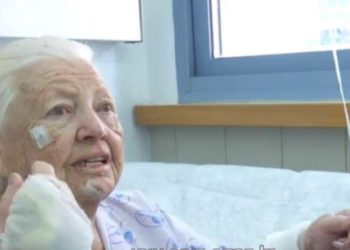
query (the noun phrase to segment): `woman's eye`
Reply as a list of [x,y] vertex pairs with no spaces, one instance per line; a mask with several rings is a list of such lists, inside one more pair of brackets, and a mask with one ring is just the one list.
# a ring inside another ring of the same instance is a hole
[[70,109],[68,107],[64,106],[57,106],[53,108],[45,115],[48,116],[61,116],[71,113]]
[[109,103],[105,103],[101,105],[99,111],[106,112],[115,112],[115,110],[113,104]]

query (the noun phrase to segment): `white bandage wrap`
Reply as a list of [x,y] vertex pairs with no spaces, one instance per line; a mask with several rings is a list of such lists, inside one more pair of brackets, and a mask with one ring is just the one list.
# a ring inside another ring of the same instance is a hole
[[52,143],[53,141],[53,137],[45,126],[39,126],[32,128],[30,131],[31,137],[38,147],[40,149]]
[[287,230],[273,233],[273,234],[268,235],[267,239],[266,240],[265,247],[269,248],[270,249],[272,248],[278,250],[303,250],[303,246],[298,246],[298,240],[300,235],[305,232],[305,231],[309,226],[312,223],[308,222],[302,222]]
[[86,215],[80,208],[75,200],[73,195],[67,185],[54,177],[46,175],[37,174],[28,177],[21,188],[16,194],[12,205],[10,209],[10,213],[5,226],[5,232],[2,238],[2,250],[63,250],[88,250],[92,248],[93,236],[91,223]]

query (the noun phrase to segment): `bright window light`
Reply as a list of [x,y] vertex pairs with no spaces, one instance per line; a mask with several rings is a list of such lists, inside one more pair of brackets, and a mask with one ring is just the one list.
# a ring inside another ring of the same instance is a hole
[[317,51],[329,50],[333,45],[340,49],[350,48],[350,0],[236,0],[211,0],[211,18],[213,54],[215,58],[275,54]]

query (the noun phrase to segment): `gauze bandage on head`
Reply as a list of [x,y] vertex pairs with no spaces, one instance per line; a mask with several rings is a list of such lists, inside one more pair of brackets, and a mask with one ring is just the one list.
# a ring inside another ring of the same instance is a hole
[[41,149],[48,145],[52,143],[54,139],[50,132],[46,127],[41,125],[33,128],[30,130],[30,134],[33,141],[35,142],[39,149]]
[[60,181],[55,177],[41,174],[37,174],[29,176],[15,196],[13,203],[10,209],[10,213],[5,226],[5,232],[3,236],[1,249],[6,250],[63,250],[87,250],[92,248],[93,236],[91,222],[78,205],[67,185]]

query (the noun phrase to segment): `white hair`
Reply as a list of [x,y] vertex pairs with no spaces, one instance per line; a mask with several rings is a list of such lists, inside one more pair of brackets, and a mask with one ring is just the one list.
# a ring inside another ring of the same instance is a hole
[[77,59],[81,59],[89,63],[92,63],[93,52],[89,47],[81,43],[57,37],[47,36],[40,37],[42,38],[24,39],[16,40],[0,47],[0,129],[4,120],[7,109],[18,93],[18,90],[12,82],[17,71],[41,60],[45,60],[50,58]]

